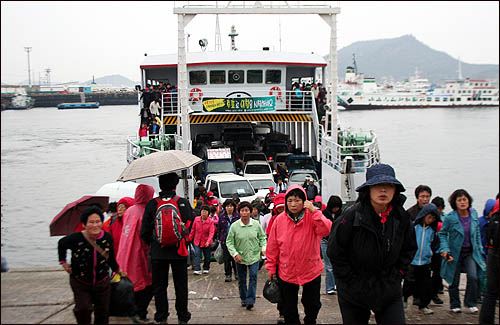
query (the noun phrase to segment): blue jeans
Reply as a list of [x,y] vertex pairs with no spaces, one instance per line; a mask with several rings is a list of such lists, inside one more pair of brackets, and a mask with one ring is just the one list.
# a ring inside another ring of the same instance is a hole
[[478,266],[472,256],[472,251],[466,252],[462,250],[460,254],[455,273],[453,282],[449,288],[450,308],[461,308],[459,293],[459,285],[461,270],[463,266],[467,275],[467,281],[464,301],[464,305],[468,307],[477,307],[478,285],[478,274],[477,270]]
[[334,279],[333,268],[331,263],[326,253],[327,248],[328,244],[328,240],[322,239],[321,242],[321,252],[323,259],[326,276],[325,280],[326,292],[331,291],[336,289],[335,278]]
[[[256,296],[257,279],[259,262],[257,262],[251,265],[247,265],[236,263],[236,266],[238,274],[239,290],[241,301],[242,303],[255,304]],[[247,267],[249,271],[249,282],[247,288]]]
[[203,252],[204,258],[203,270],[209,270],[210,268],[210,260],[211,254],[210,247],[198,247],[197,245],[193,245],[195,248],[195,261],[193,267],[195,271],[200,271],[201,269],[200,265],[201,263],[201,255]]

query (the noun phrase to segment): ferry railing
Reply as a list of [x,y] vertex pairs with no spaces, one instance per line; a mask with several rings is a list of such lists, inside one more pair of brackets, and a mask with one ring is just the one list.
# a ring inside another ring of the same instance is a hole
[[[354,133],[350,129],[348,132],[339,135],[339,143],[334,143],[330,138],[322,138],[321,160],[342,173],[365,173],[367,168],[380,162],[380,154],[378,146],[378,137],[371,131],[364,131],[360,130]],[[360,138],[371,139],[360,146],[343,140],[353,135]],[[347,164],[347,157],[352,157],[352,164],[349,171]]]
[[320,152],[321,144],[322,131],[321,129],[322,125],[320,123],[318,113],[316,106],[316,101],[312,92],[309,92],[305,95],[311,97],[312,111],[312,124],[313,126],[315,139],[317,143],[316,150],[316,157],[320,156],[319,150]]
[[[156,134],[141,138],[137,135],[127,137],[127,162],[129,163],[136,159],[140,158],[148,154],[155,152],[169,150],[181,150],[182,146],[182,136],[175,134]],[[191,140],[188,145],[189,145],[189,150],[191,150]]]
[[[257,97],[264,97],[275,96],[275,111],[284,112],[309,112],[316,108],[314,97],[311,91],[301,91],[299,98],[293,90],[277,91],[272,91],[263,89],[239,90],[235,88],[234,91],[227,89],[223,91],[219,90],[209,90],[196,92],[189,96],[189,107],[194,112],[203,112],[202,103],[204,98],[234,98]],[[164,116],[180,116],[179,101],[178,92],[173,92],[161,93],[161,104]],[[227,95],[228,91],[232,95],[229,97]]]

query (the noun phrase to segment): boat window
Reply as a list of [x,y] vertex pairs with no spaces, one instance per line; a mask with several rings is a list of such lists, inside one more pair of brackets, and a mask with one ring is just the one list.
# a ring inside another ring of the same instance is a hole
[[242,70],[229,70],[228,73],[228,82],[231,84],[239,84],[244,83],[244,71]]
[[281,82],[281,70],[266,70],[266,84],[280,84]]
[[214,71],[210,71],[210,84],[225,84],[226,81],[225,80],[226,75],[225,74],[225,70],[212,70]]
[[247,73],[247,83],[262,83],[263,81],[263,71],[261,70],[248,70]]
[[206,71],[190,71],[189,74],[190,84],[193,85],[206,85],[207,83],[207,75]]

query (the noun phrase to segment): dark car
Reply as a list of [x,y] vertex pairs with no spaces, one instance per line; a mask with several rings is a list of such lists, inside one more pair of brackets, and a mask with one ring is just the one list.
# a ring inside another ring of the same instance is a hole
[[284,153],[291,152],[293,151],[293,147],[286,141],[280,140],[272,140],[270,141],[266,141],[264,145],[263,150],[265,153],[267,157],[271,157],[273,161],[276,154],[277,153]]
[[296,169],[310,169],[315,171],[316,172],[317,170],[316,163],[312,157],[307,155],[291,155],[286,158],[286,163],[285,163],[289,173]]

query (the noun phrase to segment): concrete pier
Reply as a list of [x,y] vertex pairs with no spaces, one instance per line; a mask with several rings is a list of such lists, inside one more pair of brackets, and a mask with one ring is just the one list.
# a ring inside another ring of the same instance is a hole
[[[59,267],[33,269],[13,269],[6,273],[1,273],[1,324],[76,324],[73,312],[73,295],[69,285],[69,276]],[[262,295],[262,291],[267,275],[264,267],[259,271],[256,303],[254,309],[249,311],[240,306],[239,294],[237,280],[229,283],[224,282],[224,275],[223,266],[212,262],[210,274],[201,276],[195,275],[189,269],[189,309],[192,314],[191,324],[196,324],[253,323],[264,324],[276,323],[278,316],[276,305],[268,302]],[[460,314],[454,314],[450,312],[447,288],[444,294],[440,296],[444,303],[443,305],[435,305],[431,303],[430,308],[434,310],[434,315],[424,316],[418,312],[418,307],[411,304],[412,298],[409,299],[408,307],[405,311],[407,323],[475,324],[479,323],[479,314],[469,314],[466,307]],[[325,295],[324,290],[324,275],[323,273],[321,298],[322,306],[318,318],[318,323],[327,324],[342,322],[340,311],[336,295]],[[172,279],[170,280],[168,290],[170,318],[169,323],[177,323],[177,317],[175,311],[175,297]],[[132,324],[129,317],[110,317],[110,324]],[[149,307],[148,318],[153,319],[155,309],[154,298]],[[463,302],[465,279],[463,274],[460,295]],[[303,320],[303,309],[299,299],[299,308],[301,320]],[[371,316],[370,323],[375,325],[375,319]],[[498,324],[498,308],[495,322]]]
[[[63,103],[94,102],[99,102],[101,106],[106,105],[135,105],[138,103],[137,94],[135,91],[120,92],[108,92],[98,92],[83,94],[85,93],[54,93],[56,94],[32,93],[27,95],[35,100],[34,107],[57,107],[58,104]],[[8,106],[14,95],[1,95],[2,104]]]

